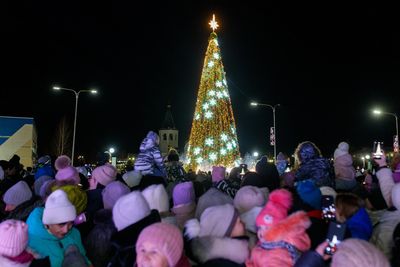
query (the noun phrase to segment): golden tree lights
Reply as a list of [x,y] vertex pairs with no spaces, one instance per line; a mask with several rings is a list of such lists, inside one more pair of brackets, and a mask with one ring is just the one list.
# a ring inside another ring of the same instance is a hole
[[240,157],[239,148],[234,117],[226,79],[221,56],[217,35],[214,31],[218,26],[213,14],[213,20],[209,23],[213,31],[210,35],[208,46],[205,57],[203,67],[195,110],[190,136],[188,149],[186,155],[186,167],[194,170],[199,169],[208,169],[215,165],[222,165],[227,167],[231,167],[237,164]]

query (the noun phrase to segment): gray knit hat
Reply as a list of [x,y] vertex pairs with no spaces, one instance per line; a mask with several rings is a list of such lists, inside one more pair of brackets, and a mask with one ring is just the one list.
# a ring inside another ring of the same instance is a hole
[[32,197],[32,192],[27,183],[23,181],[20,181],[7,190],[5,194],[3,199],[6,204],[9,204],[17,206],[31,199]]
[[40,176],[34,183],[34,192],[36,196],[40,196],[40,189],[43,184],[47,181],[54,180],[51,176],[43,175],[44,176]]

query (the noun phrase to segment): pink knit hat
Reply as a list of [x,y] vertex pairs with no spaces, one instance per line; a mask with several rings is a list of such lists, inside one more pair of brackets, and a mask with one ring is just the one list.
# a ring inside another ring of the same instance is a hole
[[284,189],[276,189],[269,195],[269,199],[266,205],[256,218],[256,227],[269,227],[281,221],[287,217],[288,211],[292,204],[292,196],[290,192]]
[[158,249],[167,259],[169,266],[172,267],[176,266],[176,265],[182,256],[183,250],[183,240],[182,235],[180,231],[176,226],[166,223],[155,223],[145,228],[140,234],[136,243],[136,252],[140,259],[139,253],[140,255],[142,246],[146,242],[150,243],[158,248]]
[[92,173],[92,178],[96,180],[96,181],[104,186],[106,186],[110,183],[116,179],[117,171],[117,169],[112,165],[107,163],[94,169]]
[[226,168],[222,166],[213,166],[212,169],[212,182],[217,182],[223,180],[225,177]]
[[118,181],[114,181],[110,183],[103,189],[102,193],[102,197],[105,210],[106,209],[112,209],[117,200],[122,196],[127,194],[131,192],[130,191],[129,187]]
[[175,186],[173,190],[173,200],[174,206],[178,206],[179,205],[195,203],[195,193],[194,191],[193,184],[190,180],[189,182],[180,183]]
[[0,224],[0,255],[10,257],[15,257],[19,255],[26,249],[28,242],[28,225],[24,222],[16,220],[6,220]]
[[266,203],[269,191],[267,187],[262,189],[258,187],[249,185],[243,187],[238,190],[235,196],[234,200],[234,204],[235,208],[240,212],[238,213],[243,213],[248,211],[255,207],[263,207]]
[[389,267],[390,265],[385,255],[380,251],[376,247],[370,243],[364,240],[354,238],[350,238],[345,240],[339,244],[337,252],[333,255],[331,265],[332,267],[353,266],[373,267],[377,266],[382,267]]

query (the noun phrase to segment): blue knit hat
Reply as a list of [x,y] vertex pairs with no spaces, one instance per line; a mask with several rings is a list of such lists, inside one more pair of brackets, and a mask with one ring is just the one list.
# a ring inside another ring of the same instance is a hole
[[321,192],[317,186],[310,180],[304,180],[306,181],[298,182],[296,188],[296,189],[301,199],[307,204],[316,209],[321,209],[321,196],[322,196]]

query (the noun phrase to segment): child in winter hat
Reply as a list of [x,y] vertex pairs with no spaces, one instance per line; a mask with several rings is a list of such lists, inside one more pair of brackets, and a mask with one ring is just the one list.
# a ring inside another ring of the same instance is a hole
[[336,158],[346,154],[349,154],[349,144],[345,142],[341,142],[335,150],[334,153],[334,159],[336,159]]
[[136,260],[137,267],[151,266],[164,267],[173,267],[178,266],[178,262],[182,259],[183,253],[183,239],[180,230],[175,226],[165,223],[155,223],[142,230],[136,243],[136,251],[137,255]]
[[55,177],[57,181],[63,184],[71,184],[69,183],[75,184],[79,184],[80,182],[79,172],[72,166],[71,165],[71,160],[68,156],[64,155],[61,155],[56,159],[55,163],[55,167],[57,171]]
[[106,186],[102,192],[102,196],[104,208],[107,209],[112,209],[117,200],[121,197],[129,193],[130,193],[130,191],[129,187],[118,181],[113,181]]
[[33,255],[29,253],[25,250],[27,246],[28,242],[28,225],[24,222],[16,220],[6,220],[0,224],[0,266],[29,266],[33,259]]
[[212,182],[218,182],[224,179],[225,177],[226,168],[222,166],[213,166],[212,171]]
[[43,184],[47,181],[54,180],[54,178],[49,176],[43,175],[44,176],[40,176],[36,181],[35,179],[34,186],[34,192],[36,196],[40,196],[40,189]]
[[73,204],[69,200],[67,194],[62,190],[59,189],[50,194],[46,201],[42,219],[43,224],[47,225],[64,223],[74,221],[76,217],[76,210]]
[[104,186],[106,186],[110,183],[114,181],[115,181],[117,174],[117,169],[112,165],[107,163],[94,169],[91,177],[94,182],[95,180],[95,185],[92,189],[96,188],[97,184],[98,183],[99,183]]
[[3,200],[6,204],[5,211],[11,211],[21,204],[31,199],[32,197],[32,192],[28,185],[25,181],[19,181],[19,182],[15,184],[15,185],[8,189],[4,195]]
[[259,239],[261,235],[262,237],[263,232],[269,229],[273,225],[281,221],[287,217],[288,211],[292,205],[292,200],[293,202],[292,196],[290,192],[284,189],[276,189],[270,193],[268,202],[263,209],[259,214],[256,219],[256,226],[258,227],[258,231]]

